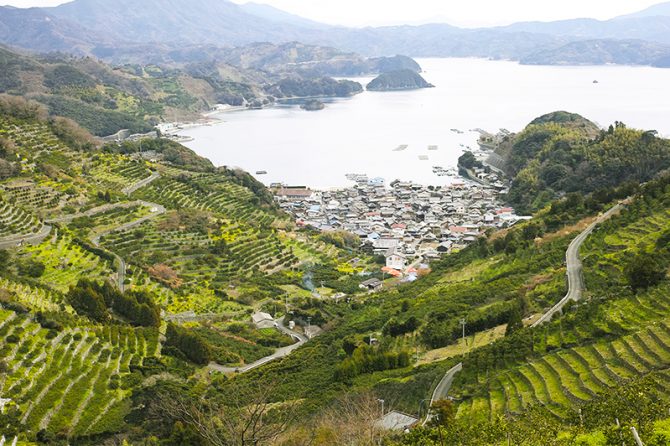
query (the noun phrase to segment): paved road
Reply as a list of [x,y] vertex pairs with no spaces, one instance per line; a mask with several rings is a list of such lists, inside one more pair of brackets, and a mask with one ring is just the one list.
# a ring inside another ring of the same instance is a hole
[[48,225],[43,225],[39,232],[31,234],[15,235],[3,238],[0,238],[0,249],[7,249],[19,246],[23,244],[38,244],[48,237],[52,230],[52,226]]
[[153,172],[149,177],[139,181],[121,190],[126,195],[130,195],[141,188],[146,186],[161,177],[159,172]]
[[144,202],[138,201],[134,201],[132,202],[128,202],[107,204],[90,209],[87,211],[68,215],[46,220],[47,223],[60,223],[64,222],[69,223],[75,219],[85,217],[90,217],[102,213],[115,209],[122,208],[128,208],[140,205]]
[[[96,234],[89,239],[95,247],[100,247],[100,239],[105,236],[115,232],[127,230],[140,225],[147,221],[165,213],[166,209],[161,205],[154,203],[146,202],[140,200],[132,203],[134,205],[139,205],[151,208],[154,211],[150,214],[141,218],[107,230]],[[127,265],[124,259],[117,254],[111,251],[109,251],[115,258],[118,265],[117,270],[117,283],[118,287],[121,292],[125,292],[125,278]]]
[[[438,384],[435,389],[431,397],[429,408],[437,401],[441,400],[446,398],[451,387],[456,374],[462,370],[464,364],[459,363],[447,372],[442,379]],[[432,415],[429,409],[427,415],[422,425],[424,425],[432,419]]]
[[564,306],[570,301],[579,301],[582,296],[582,292],[585,288],[582,271],[582,264],[579,255],[579,251],[583,243],[591,234],[597,225],[609,219],[613,215],[621,210],[623,204],[619,203],[605,213],[600,216],[571,242],[566,252],[567,277],[568,281],[568,291],[564,298],[547,312],[537,321],[531,326],[536,327],[546,322],[550,321],[555,314],[561,312]]
[[253,363],[244,366],[236,367],[230,367],[222,366],[214,362],[209,364],[209,369],[224,373],[245,373],[277,359],[283,358],[289,355],[294,351],[306,343],[308,340],[304,335],[288,329],[284,324],[284,318],[277,321],[278,323],[277,329],[290,336],[296,340],[297,342],[289,346],[278,349],[271,355],[260,359]]
[[133,203],[150,208],[154,211],[148,215],[127,223],[121,225],[96,234],[90,239],[93,242],[97,247],[101,238],[114,232],[124,231],[140,225],[149,220],[166,213],[166,210],[164,206],[154,203],[139,200]]

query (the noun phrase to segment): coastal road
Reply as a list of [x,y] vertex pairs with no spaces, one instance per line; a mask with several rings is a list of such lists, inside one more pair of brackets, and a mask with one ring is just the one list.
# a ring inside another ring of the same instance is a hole
[[159,178],[160,178],[160,172],[153,172],[149,177],[139,181],[121,190],[126,195],[130,195],[136,191],[148,185]]
[[284,324],[284,318],[277,321],[277,329],[295,339],[297,342],[289,346],[278,349],[272,354],[256,361],[250,364],[238,367],[226,367],[213,362],[208,365],[209,369],[228,374],[233,373],[244,373],[259,367],[275,360],[288,356],[294,351],[303,345],[308,341],[308,338],[301,334],[288,329]]
[[431,397],[429,408],[427,415],[422,425],[424,425],[432,419],[432,415],[430,411],[430,408],[435,402],[446,398],[451,387],[456,374],[462,370],[464,364],[460,363],[448,370],[442,379],[438,384],[435,389]]
[[20,245],[27,244],[38,244],[48,237],[52,230],[52,226],[48,225],[43,225],[39,232],[31,234],[15,235],[9,236],[4,238],[0,238],[0,249],[9,249]]
[[548,311],[537,321],[531,326],[536,327],[546,322],[550,321],[555,314],[561,312],[564,306],[570,301],[579,301],[582,296],[582,292],[585,288],[582,271],[582,264],[579,255],[579,251],[583,243],[591,234],[597,225],[607,220],[622,209],[623,202],[618,204],[600,216],[571,242],[566,252],[567,277],[568,281],[568,291],[564,298]]

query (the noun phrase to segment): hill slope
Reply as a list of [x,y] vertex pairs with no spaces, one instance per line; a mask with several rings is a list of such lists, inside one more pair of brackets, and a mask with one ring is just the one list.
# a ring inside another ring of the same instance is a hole
[[[194,369],[190,360],[206,366],[209,360],[232,366],[251,363],[293,343],[292,338],[273,329],[258,330],[250,324],[250,314],[259,310],[270,311],[283,301],[286,287],[294,293],[290,301],[296,315],[316,315],[309,289],[303,289],[301,270],[305,264],[339,278],[336,265],[350,261],[353,256],[294,228],[288,218],[277,210],[272,195],[245,172],[216,168],[181,145],[165,140],[144,140],[141,147],[136,143],[98,147],[90,136],[73,124],[59,118],[46,119],[39,106],[14,97],[0,96],[0,348],[2,352],[0,392],[12,401],[1,419],[3,433],[32,440],[55,437],[83,442],[89,437],[126,431],[126,418],[143,381],[191,375]],[[172,331],[168,330],[168,341],[158,341],[161,333],[165,334],[168,320]],[[364,278],[347,277],[353,287]],[[201,348],[195,357],[193,341]]]
[[653,131],[644,132],[626,128],[623,123],[618,123],[607,130],[598,130],[597,126],[580,116],[563,112],[557,112],[537,119],[522,132],[507,139],[497,150],[505,159],[505,170],[513,179],[509,195],[510,202],[524,211],[531,212],[541,208],[558,196],[573,192],[581,194],[610,189],[615,186],[629,181],[637,183],[651,180],[657,173],[669,168],[670,145],[667,140],[656,137]]

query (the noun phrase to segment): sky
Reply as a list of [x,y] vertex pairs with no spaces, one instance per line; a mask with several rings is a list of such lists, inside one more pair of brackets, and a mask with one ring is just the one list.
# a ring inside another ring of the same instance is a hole
[[[607,19],[641,10],[663,0],[563,0],[559,1],[539,0],[253,0],[258,3],[265,3],[295,14],[325,23],[350,26],[413,24],[433,22],[446,22],[454,25],[469,27],[503,25],[519,21],[536,20],[547,21],[583,17]],[[65,2],[62,0],[0,0],[0,2],[19,7],[42,6],[52,6]],[[237,3],[244,3],[249,0],[232,0]]]

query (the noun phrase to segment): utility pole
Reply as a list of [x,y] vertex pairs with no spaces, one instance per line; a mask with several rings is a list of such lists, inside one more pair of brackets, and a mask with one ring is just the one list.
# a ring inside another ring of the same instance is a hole
[[615,420],[617,428],[619,432],[619,437],[622,443],[622,446],[625,446],[625,442],[623,438],[623,433],[621,427],[621,425],[618,418],[615,419]]
[[416,334],[414,334],[415,353],[416,357],[416,361],[418,364],[419,358],[419,348],[418,343],[416,339]]
[[466,320],[467,319],[463,318],[461,320],[460,318],[460,323],[462,326],[462,334],[464,349],[465,351],[466,343],[465,334]]
[[637,446],[644,446],[644,445],[640,437],[639,436],[637,431],[635,427],[631,427],[631,430],[635,441]]

